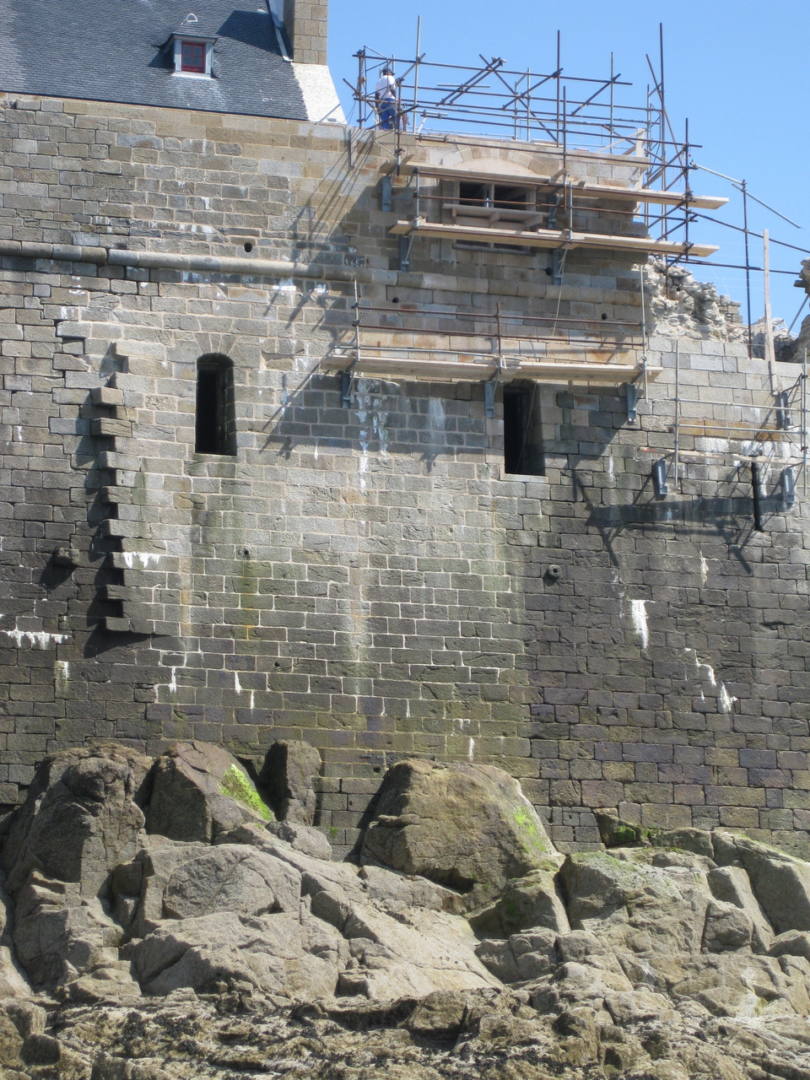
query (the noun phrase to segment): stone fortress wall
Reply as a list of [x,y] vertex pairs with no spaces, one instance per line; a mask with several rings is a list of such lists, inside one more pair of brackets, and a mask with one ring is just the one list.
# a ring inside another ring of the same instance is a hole
[[[458,325],[449,311],[640,321],[642,296],[635,253],[569,251],[560,286],[549,273],[551,254],[462,249],[442,240],[415,240],[406,272],[390,225],[412,212],[410,187],[380,188],[393,166],[393,136],[325,125],[18,96],[3,99],[0,199],[2,595],[0,599],[0,802],[15,803],[45,752],[95,738],[114,738],[155,753],[170,740],[197,738],[224,743],[244,759],[259,758],[274,739],[306,739],[323,753],[319,821],[345,852],[387,765],[407,755],[493,762],[518,777],[562,850],[598,845],[593,808],[606,807],[649,828],[728,825],[807,854],[810,822],[810,622],[807,615],[810,535],[800,476],[795,505],[787,507],[780,477],[789,446],[778,433],[733,443],[741,454],[761,449],[763,530],[754,529],[750,461],[730,458],[719,425],[757,418],[776,428],[772,375],[725,328],[719,306],[696,313],[679,300],[655,300],[647,356],[652,376],[631,421],[624,387],[538,386],[535,430],[542,439],[543,475],[505,474],[502,393],[488,417],[482,383],[354,379],[347,388],[329,364],[338,349],[352,346],[354,289],[393,335],[409,310],[429,346]],[[197,359],[212,354],[233,361],[236,455],[197,454],[194,449]],[[404,136],[405,156],[447,163],[528,160],[524,149]],[[681,393],[701,402],[681,404],[681,483],[656,499],[650,467],[673,448],[675,349]],[[582,178],[632,183],[643,162],[582,155],[575,161]],[[776,377],[796,405],[798,367],[779,364]],[[544,175],[560,165],[554,149],[535,150],[531,166]],[[640,232],[623,217],[612,231]]]

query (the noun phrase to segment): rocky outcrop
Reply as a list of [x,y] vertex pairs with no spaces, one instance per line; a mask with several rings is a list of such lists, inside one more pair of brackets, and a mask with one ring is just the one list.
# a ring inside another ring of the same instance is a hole
[[[559,856],[539,831],[516,784],[497,770],[405,762],[385,777],[363,850],[431,873],[432,878],[382,866],[380,857],[360,865],[334,862],[306,824],[266,822],[254,799],[223,794],[221,780],[232,763],[202,743],[162,756],[153,772],[142,756],[111,746],[56,755],[43,765],[29,802],[17,812],[2,853],[9,891],[0,908],[0,1075],[20,1080],[231,1080],[235,1076],[327,1076],[348,1080],[467,1078],[539,1080],[806,1080],[810,1075],[810,865],[732,832],[687,829],[657,834],[651,843],[613,819],[601,825],[611,849]],[[183,839],[166,835],[167,793],[156,795],[163,781],[181,791]],[[57,806],[65,807],[65,852],[54,855],[44,824],[58,828]]]
[[44,879],[76,884],[81,896],[96,896],[112,868],[132,855],[138,846],[144,826],[143,806],[146,796],[146,783],[152,762],[137,752],[116,744],[100,744],[94,747],[62,751],[46,759],[38,770],[25,804],[16,814],[2,849],[2,864],[9,892],[15,894],[34,873]]
[[522,794],[519,784],[500,769],[484,765],[459,765],[447,766],[420,760],[400,761],[387,772],[374,806],[374,817],[364,835],[360,854],[363,862],[373,862],[410,874],[417,874],[469,896],[469,906],[475,906],[501,893],[508,880],[559,865],[559,859],[534,808]]
[[148,830],[176,840],[208,842],[219,833],[249,820],[270,821],[273,814],[260,797],[253,782],[242,765],[226,751],[210,744],[194,741],[176,744],[157,760],[153,772],[147,824]]
[[266,793],[276,816],[281,820],[310,827],[315,822],[316,796],[312,780],[320,774],[321,758],[317,749],[304,742],[292,740],[280,740],[271,746],[266,756],[259,778],[260,785]]
[[13,945],[16,958],[34,985],[53,988],[92,974],[112,987],[129,990],[128,965],[120,963],[117,949],[124,939],[120,928],[105,910],[104,893],[110,872],[121,862],[133,856],[143,841],[145,820],[142,807],[146,799],[151,761],[134,750],[113,744],[101,744],[95,747],[63,751],[48,758],[39,769],[26,803],[15,816],[1,854],[6,887],[13,902],[12,928],[7,936]]

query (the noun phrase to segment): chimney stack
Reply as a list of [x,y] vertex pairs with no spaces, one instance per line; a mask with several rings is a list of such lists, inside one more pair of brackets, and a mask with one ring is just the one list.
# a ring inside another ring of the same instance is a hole
[[328,0],[284,0],[284,22],[292,53],[292,59],[297,63],[327,65]]

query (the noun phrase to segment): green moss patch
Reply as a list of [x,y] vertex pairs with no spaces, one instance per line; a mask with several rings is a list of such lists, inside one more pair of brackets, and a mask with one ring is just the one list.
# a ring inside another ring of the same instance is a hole
[[525,807],[519,807],[513,811],[513,820],[519,831],[519,837],[525,847],[529,850],[547,855],[551,850],[549,843],[538,827],[537,823]]
[[221,781],[220,792],[245,806],[264,820],[269,821],[274,819],[272,812],[262,800],[252,782],[246,773],[236,765],[232,763],[226,771]]

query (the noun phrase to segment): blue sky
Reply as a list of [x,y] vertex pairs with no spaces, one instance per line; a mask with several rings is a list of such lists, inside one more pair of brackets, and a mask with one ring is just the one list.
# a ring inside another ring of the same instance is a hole
[[[476,65],[480,54],[503,57],[509,69],[548,72],[555,66],[556,30],[560,30],[565,74],[601,77],[609,72],[611,50],[622,78],[634,82],[633,103],[643,104],[650,78],[644,54],[657,61],[659,22],[664,24],[667,108],[674,128],[679,135],[688,116],[696,163],[746,181],[750,192],[802,226],[799,230],[751,203],[749,227],[807,250],[808,254],[772,247],[771,267],[791,273],[772,275],[773,313],[791,324],[805,295],[792,284],[804,257],[810,258],[810,150],[808,146],[808,56],[810,52],[810,4],[793,0],[774,0],[771,5],[713,0],[700,5],[688,0],[676,5],[655,5],[635,0],[610,5],[589,0],[553,5],[526,0],[500,5],[477,0],[436,0],[432,3],[397,4],[368,0],[332,0],[330,7],[330,62],[349,116],[351,100],[342,80],[354,81],[357,68],[353,54],[363,45],[384,54],[409,57],[415,53],[417,16],[421,16],[422,49],[428,61]],[[741,238],[730,230],[704,221],[693,227],[692,239],[720,244],[717,262],[743,263]],[[714,215],[735,224],[743,222],[740,200],[731,185],[699,171],[692,178],[695,192],[732,196],[730,206]],[[721,291],[744,304],[744,273],[717,267],[699,275],[714,282]],[[763,314],[762,274],[751,276],[753,318]],[[761,267],[762,241],[751,238],[751,261]]]

